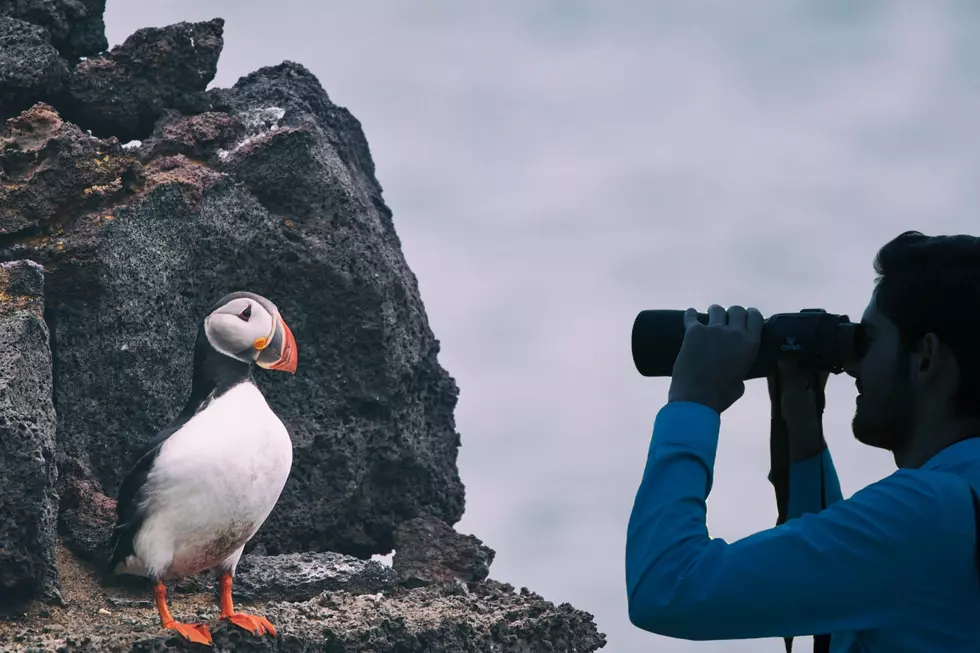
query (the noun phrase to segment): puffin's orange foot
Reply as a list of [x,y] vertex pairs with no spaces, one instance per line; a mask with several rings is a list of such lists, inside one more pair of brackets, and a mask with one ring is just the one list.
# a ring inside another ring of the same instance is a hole
[[175,630],[186,639],[192,642],[210,646],[213,645],[212,637],[207,627],[203,624],[188,624],[172,621],[168,624],[164,624],[163,628]]
[[234,613],[234,614],[223,616],[220,618],[228,621],[237,626],[248,631],[257,636],[268,634],[276,637],[276,630],[272,623],[263,616],[253,615],[242,613]]

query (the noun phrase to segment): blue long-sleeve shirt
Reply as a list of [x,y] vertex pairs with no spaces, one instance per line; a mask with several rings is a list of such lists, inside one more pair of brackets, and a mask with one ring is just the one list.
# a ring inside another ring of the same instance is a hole
[[787,520],[809,513],[819,512],[825,507],[843,498],[837,474],[829,450],[825,448],[820,454],[791,464],[789,478],[789,499],[787,509]]
[[[648,458],[629,522],[626,549],[626,574],[630,619],[636,626],[658,634],[692,640],[710,640],[797,636],[830,633],[833,652],[980,652],[980,570],[977,563],[976,527],[970,484],[980,489],[980,439],[966,440],[946,448],[917,470],[902,469],[843,500],[828,453],[794,464],[790,472],[789,522],[730,543],[709,536],[706,526],[706,499],[710,491],[721,418],[716,411],[695,403],[677,402],[666,405],[656,417]],[[828,492],[826,509],[820,510],[820,466]]]

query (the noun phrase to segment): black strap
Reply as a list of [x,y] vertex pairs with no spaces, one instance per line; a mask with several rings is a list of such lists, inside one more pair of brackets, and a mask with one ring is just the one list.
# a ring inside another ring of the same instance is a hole
[[[781,413],[781,391],[778,375],[767,377],[771,407],[770,450],[770,467],[771,481],[774,487],[777,506],[777,526],[786,522],[789,502],[789,482],[790,462],[788,429]],[[814,373],[811,384],[815,391],[819,427],[823,436],[822,416],[825,405],[825,393],[819,382],[819,373]],[[830,634],[814,635],[813,653],[830,653]],[[821,480],[820,487],[821,509],[826,508],[826,490],[823,467],[821,464]],[[787,653],[792,653],[793,637],[785,637],[784,642]],[[980,511],[980,504],[976,505]]]

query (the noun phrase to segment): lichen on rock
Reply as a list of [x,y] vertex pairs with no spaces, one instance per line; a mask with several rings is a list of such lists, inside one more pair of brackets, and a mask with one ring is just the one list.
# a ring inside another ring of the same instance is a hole
[[76,126],[63,120],[53,106],[39,102],[23,114],[9,120],[0,131],[0,234],[14,234],[25,231],[50,233],[66,226],[75,218],[123,201],[140,187],[144,180],[142,166],[133,158],[125,154],[116,139],[102,140],[84,133]]

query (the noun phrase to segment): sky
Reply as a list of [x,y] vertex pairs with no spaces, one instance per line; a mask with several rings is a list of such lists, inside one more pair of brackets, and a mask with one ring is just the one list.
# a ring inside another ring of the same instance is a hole
[[[467,490],[466,514],[456,530],[475,534],[498,552],[491,576],[591,612],[615,653],[782,652],[782,641],[689,642],[658,637],[634,628],[628,621],[623,567],[626,527],[657,412],[666,400],[669,379],[640,377],[631,363],[629,330],[638,310],[754,304],[766,315],[816,306],[859,319],[872,292],[874,253],[906,228],[936,233],[976,233],[980,159],[979,4],[967,0],[811,1],[643,0],[446,0],[327,2],[224,0],[141,3],[109,0],[105,19],[111,47],[140,27],[224,17],[225,43],[213,86],[226,87],[259,67],[295,60],[315,73],[334,102],[351,110],[364,128],[409,266],[416,273],[431,325],[442,344],[441,361],[462,388],[456,418],[462,441],[458,465]],[[767,476],[769,406],[765,380],[748,382],[745,396],[723,415],[714,487],[707,503],[710,534],[731,541],[772,526],[777,513]],[[890,454],[858,445],[849,431],[855,396],[853,379],[843,375],[829,380],[824,426],[846,496],[895,470]],[[811,651],[802,639],[793,650]]]

